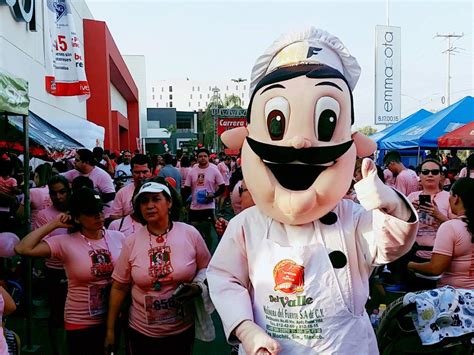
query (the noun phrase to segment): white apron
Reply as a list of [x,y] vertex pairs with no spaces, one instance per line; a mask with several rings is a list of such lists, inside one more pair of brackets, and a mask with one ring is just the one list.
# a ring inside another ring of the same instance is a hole
[[[270,223],[260,249],[258,260],[248,260],[253,264],[250,270],[250,279],[254,287],[253,300],[254,321],[272,337],[280,342],[282,350],[280,354],[377,354],[375,339],[368,315],[364,312],[361,316],[353,315],[346,306],[332,265],[328,256],[327,246],[322,237],[319,223],[314,223],[314,243],[306,246],[284,247],[269,239]],[[244,353],[242,346],[239,352]]]

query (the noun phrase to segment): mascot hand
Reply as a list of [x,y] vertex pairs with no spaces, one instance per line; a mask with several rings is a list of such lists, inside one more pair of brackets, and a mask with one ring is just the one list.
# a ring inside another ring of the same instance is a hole
[[257,325],[253,322],[249,320],[245,320],[236,328],[235,333],[237,337],[241,342],[246,354],[253,355],[275,355],[279,353],[280,349],[280,344],[266,333]]
[[411,209],[403,201],[396,191],[384,184],[379,178],[377,174],[377,169],[375,164],[371,159],[365,158],[362,163],[361,170],[362,176],[362,180],[354,185],[354,188],[361,205],[367,210],[379,209],[393,216],[406,221],[411,217]]

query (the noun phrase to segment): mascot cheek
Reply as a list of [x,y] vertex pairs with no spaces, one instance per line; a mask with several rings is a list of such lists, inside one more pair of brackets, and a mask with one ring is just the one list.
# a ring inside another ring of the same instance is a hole
[[352,139],[353,139],[357,149],[357,156],[361,158],[370,156],[371,155],[376,151],[377,147],[376,143],[370,138],[359,132],[356,132],[352,134]]

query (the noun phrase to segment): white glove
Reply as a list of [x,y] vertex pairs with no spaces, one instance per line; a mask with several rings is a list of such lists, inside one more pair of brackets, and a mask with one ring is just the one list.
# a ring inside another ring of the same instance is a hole
[[374,162],[370,158],[365,158],[362,163],[361,170],[362,176],[362,180],[355,184],[354,188],[357,194],[357,197],[361,205],[368,211],[376,209],[381,210],[390,215],[404,221],[408,221],[412,213],[412,212],[408,206],[397,193],[396,191],[383,183],[379,178],[377,174],[377,169]]
[[241,342],[247,355],[277,355],[280,350],[280,346],[279,342],[270,337],[263,329],[253,322],[249,320],[245,320],[237,326],[234,332],[236,336]]

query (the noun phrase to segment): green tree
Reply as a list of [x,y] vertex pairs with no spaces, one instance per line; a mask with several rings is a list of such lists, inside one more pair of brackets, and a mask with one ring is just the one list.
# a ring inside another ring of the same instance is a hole
[[225,96],[223,102],[218,95],[213,95],[203,115],[201,123],[201,128],[203,135],[204,133],[203,145],[208,148],[212,148],[214,145],[214,139],[215,131],[217,127],[214,123],[214,118],[211,111],[212,109],[229,108],[241,109],[241,99],[236,95]]
[[362,127],[356,130],[359,132],[367,136],[369,136],[377,132],[377,129],[369,125],[369,126]]

